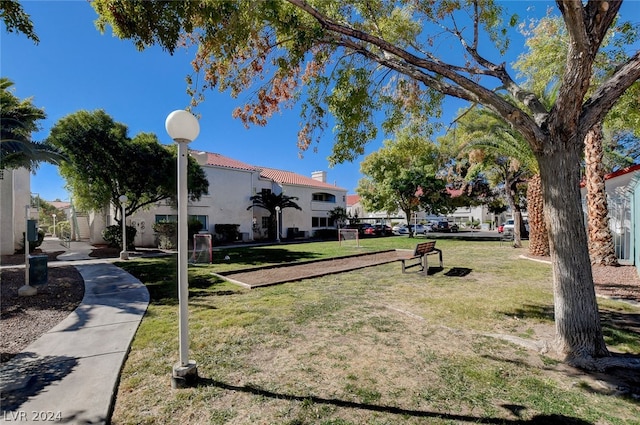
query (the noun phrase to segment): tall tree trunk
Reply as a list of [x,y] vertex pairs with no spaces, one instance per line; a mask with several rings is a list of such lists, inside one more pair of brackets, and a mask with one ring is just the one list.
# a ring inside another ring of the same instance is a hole
[[554,285],[554,307],[556,331],[556,346],[570,364],[589,369],[595,368],[595,360],[600,357],[609,356],[604,340],[596,298],[581,205],[580,186],[580,174],[581,144],[552,140],[551,147],[561,145],[563,149],[549,149],[538,153],[545,209],[548,217],[550,250]]
[[609,225],[608,208],[605,186],[605,172],[603,164],[604,152],[602,144],[602,127],[600,123],[591,129],[585,138],[585,172],[586,176],[588,229],[589,251],[592,265],[618,265],[613,239]]
[[529,227],[529,240],[530,242],[529,251],[531,255],[540,256],[549,256],[549,240],[547,227],[544,215],[544,205],[543,198],[540,175],[536,174],[528,181],[527,195]]

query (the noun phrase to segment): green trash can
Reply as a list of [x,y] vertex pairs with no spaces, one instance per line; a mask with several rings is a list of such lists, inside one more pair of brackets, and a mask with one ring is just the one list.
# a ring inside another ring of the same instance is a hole
[[36,287],[40,287],[45,286],[48,282],[48,255],[33,255],[29,257],[29,282],[30,286]]

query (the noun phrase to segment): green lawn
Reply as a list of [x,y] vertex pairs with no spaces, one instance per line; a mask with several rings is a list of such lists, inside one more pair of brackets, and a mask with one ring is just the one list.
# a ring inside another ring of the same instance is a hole
[[[310,424],[360,424],[547,423],[640,424],[639,400],[613,394],[591,376],[567,369],[552,353],[543,354],[510,341],[536,341],[553,337],[553,306],[550,266],[518,258],[522,252],[495,242],[438,241],[437,246],[443,250],[445,269],[428,277],[415,273],[402,274],[398,263],[268,287],[250,290],[214,278],[211,273],[261,265],[302,261],[391,248],[412,249],[417,240],[400,237],[361,240],[362,248],[339,247],[337,242],[331,242],[230,249],[214,252],[215,264],[190,266],[190,357],[198,363],[199,387],[172,391],[169,374],[178,357],[176,267],[174,258],[136,260],[118,264],[147,284],[153,300],[138,331],[124,369],[114,411],[113,423]],[[620,319],[638,317],[640,310],[620,302],[602,301],[607,341],[613,350],[639,355],[638,335]],[[452,268],[466,273],[450,273]]]

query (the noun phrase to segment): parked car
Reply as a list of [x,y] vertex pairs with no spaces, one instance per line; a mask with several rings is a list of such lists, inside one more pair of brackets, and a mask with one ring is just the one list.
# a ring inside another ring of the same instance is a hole
[[432,225],[432,230],[435,232],[458,232],[459,228],[457,224],[453,223],[449,223],[448,221],[438,221],[438,222]]
[[427,227],[428,226],[426,226],[422,224],[418,224],[414,225],[410,225],[408,226],[410,231],[411,231],[415,234],[425,234],[429,231]]
[[390,226],[381,224],[377,224],[373,226],[374,230],[374,234],[378,236],[391,236],[393,233],[392,229]]
[[[501,233],[513,233],[514,231],[514,219],[508,219],[503,225],[498,227],[498,231]],[[528,236],[529,230],[529,225],[527,220],[523,220],[524,224],[525,230],[524,234],[521,235],[525,237]],[[502,226],[502,230],[500,229]]]
[[[502,232],[500,233],[513,233],[514,229],[514,221],[513,219],[509,219],[501,226],[502,228]],[[500,232],[500,227],[499,230]]]
[[351,224],[346,226],[347,228],[354,229],[358,229],[358,232],[360,236],[368,235],[372,235],[374,233],[368,233],[374,231],[368,229],[373,229],[373,226],[369,223],[359,223],[357,224]]
[[398,235],[404,235],[409,233],[409,230],[406,224],[401,224],[403,225],[399,225],[393,226],[392,230],[393,234]]

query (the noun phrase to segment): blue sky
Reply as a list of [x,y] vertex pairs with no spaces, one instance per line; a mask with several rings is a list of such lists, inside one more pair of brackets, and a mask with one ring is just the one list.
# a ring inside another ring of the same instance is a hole
[[[14,81],[14,94],[20,98],[32,97],[35,105],[45,109],[48,118],[41,123],[42,131],[33,135],[33,140],[42,140],[47,137],[50,128],[61,118],[77,111],[103,109],[117,121],[128,126],[130,138],[141,132],[155,133],[163,143],[172,143],[164,128],[165,117],[173,110],[185,108],[189,104],[184,77],[192,72],[190,62],[192,57],[186,50],[179,50],[172,56],[158,48],[152,48],[139,53],[130,40],[121,40],[108,33],[100,34],[93,23],[97,15],[86,0],[68,1],[22,1],[25,11],[30,15],[41,43],[37,45],[22,35],[1,33],[1,75]],[[292,171],[309,176],[315,170],[328,170],[328,181],[354,193],[360,176],[359,162],[340,164],[329,170],[327,159],[332,146],[332,132],[327,131],[316,152],[309,150],[300,160],[296,145],[299,117],[297,110],[287,110],[271,119],[267,126],[245,129],[240,121],[231,117],[233,109],[242,104],[247,97],[232,98],[227,94],[209,90],[205,102],[196,109],[201,116],[199,137],[189,146],[193,149],[219,153],[247,163]],[[42,164],[31,180],[31,191],[46,200],[70,199],[55,166]],[[367,154],[381,147],[381,140],[368,145]],[[541,14],[549,2],[532,2]],[[450,117],[461,104],[449,107],[445,116]]]

